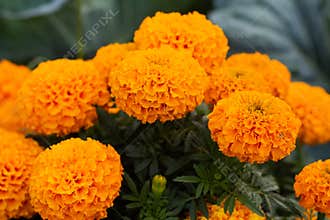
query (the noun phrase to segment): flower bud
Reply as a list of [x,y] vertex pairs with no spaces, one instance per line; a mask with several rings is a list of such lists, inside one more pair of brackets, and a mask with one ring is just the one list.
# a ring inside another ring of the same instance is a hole
[[152,184],[152,192],[156,195],[160,196],[165,190],[166,189],[166,185],[167,181],[165,177],[161,175],[157,175],[153,177]]

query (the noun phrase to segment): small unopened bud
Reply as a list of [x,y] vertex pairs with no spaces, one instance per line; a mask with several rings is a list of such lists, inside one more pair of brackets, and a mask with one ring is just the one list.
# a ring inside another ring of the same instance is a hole
[[156,195],[160,196],[165,190],[166,189],[166,185],[167,181],[165,177],[161,175],[157,175],[153,177],[152,184],[152,192]]

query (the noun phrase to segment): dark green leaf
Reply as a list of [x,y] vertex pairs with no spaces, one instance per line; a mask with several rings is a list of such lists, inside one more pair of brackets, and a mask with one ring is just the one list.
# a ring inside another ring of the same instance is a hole
[[260,216],[262,216],[263,218],[264,214],[263,211],[251,200],[246,196],[244,195],[238,195],[237,197],[240,202],[246,206],[252,211]]
[[178,177],[173,180],[176,182],[191,183],[197,183],[201,181],[200,178],[199,178],[195,176],[180,176],[182,177]]
[[134,182],[128,174],[128,173],[125,172],[124,174],[124,178],[130,190],[136,195],[138,195],[138,191],[136,186]]
[[232,196],[230,196],[225,200],[224,205],[224,209],[225,213],[229,212],[231,216],[231,214],[232,214],[235,207],[235,197],[231,195]]

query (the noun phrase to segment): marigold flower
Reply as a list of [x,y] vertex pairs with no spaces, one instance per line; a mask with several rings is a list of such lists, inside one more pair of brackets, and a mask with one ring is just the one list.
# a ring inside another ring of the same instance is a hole
[[226,66],[232,66],[237,68],[246,69],[252,70],[262,75],[265,79],[273,95],[282,99],[286,97],[289,88],[291,75],[289,71],[286,66],[277,60],[273,59],[270,59],[267,55],[256,52],[257,53],[243,53],[235,54],[229,57],[226,61]]
[[211,132],[212,139],[217,142],[220,149],[225,155],[232,157],[236,157],[243,162],[249,162],[262,163],[269,160],[278,161],[291,153],[295,148],[295,143],[301,123],[292,111],[289,105],[282,100],[269,94],[252,91],[237,92],[226,98],[219,101],[216,105],[213,111],[209,116],[209,121],[208,126]]
[[317,144],[325,143],[330,141],[330,96],[323,88],[319,87],[311,86],[303,82],[295,82],[291,83],[288,95],[286,99],[287,103],[291,106],[293,110],[302,122],[302,126],[300,130],[299,137],[302,142],[310,145]]
[[206,219],[213,220],[265,220],[266,218],[258,215],[254,213],[245,206],[238,201],[235,202],[235,207],[233,212],[231,216],[229,212],[225,212],[222,204],[221,206],[213,204],[208,204],[208,207],[209,217],[207,218],[203,216],[199,216],[198,215],[197,220],[208,220]]
[[203,94],[208,84],[208,78],[202,67],[186,51],[173,49],[169,47],[163,47],[161,48],[149,49],[130,52],[116,68],[111,73],[109,79],[109,83],[112,93],[116,98],[116,103],[118,107],[129,115],[133,116],[145,123],[147,122],[152,123],[159,119],[162,122],[183,117],[186,113],[194,110],[196,106],[200,104],[204,98]]
[[272,92],[266,81],[264,77],[260,74],[252,69],[248,68],[243,68],[230,66],[226,66],[226,62],[224,62],[223,66],[219,68],[216,68],[211,71],[210,78],[210,83],[208,88],[205,93],[205,102],[209,104],[216,104],[218,100],[220,100],[227,97],[231,94],[238,91],[247,91]]
[[0,180],[0,219],[7,219],[24,217],[29,218],[34,214],[30,201],[28,193],[28,182],[30,178],[33,161],[42,150],[37,143],[30,139],[26,139],[22,134],[17,133],[0,129]]
[[167,13],[157,12],[154,17],[148,17],[144,19],[139,28],[135,33],[134,40],[138,48],[142,49],[159,47],[163,45],[169,45],[174,48],[179,48],[186,49],[192,52],[193,57],[198,60],[200,64],[208,73],[211,69],[221,65],[224,60],[229,49],[228,41],[222,29],[218,26],[213,24],[203,15],[196,12],[183,15],[179,13]]
[[9,130],[18,131],[22,126],[17,116],[16,102],[17,92],[21,86],[26,77],[30,75],[30,71],[27,67],[14,64],[7,60],[2,60],[0,63],[0,116],[1,114],[0,121],[0,126]]
[[123,44],[115,43],[114,44],[110,44],[102,47],[97,51],[96,55],[92,60],[93,63],[100,73],[106,78],[107,78],[112,69],[122,60],[129,51],[135,50],[135,44],[133,43],[127,43]]
[[300,198],[299,204],[307,209],[313,209],[316,211],[326,213],[324,214],[330,215],[330,195],[329,191],[330,185],[330,159],[323,161],[320,160],[312,163],[304,167],[303,169],[295,178],[294,188],[296,196]]
[[20,90],[18,99],[19,113],[26,128],[39,133],[46,134],[53,134],[64,135],[73,132],[77,132],[82,128],[86,128],[91,126],[97,117],[95,105],[104,106],[109,100],[110,96],[107,88],[107,84],[92,64],[81,60],[58,59],[53,61],[48,61],[40,64],[33,72],[29,78],[25,81]]
[[29,190],[32,204],[35,209],[44,219],[55,220],[69,219],[76,220],[82,219],[91,220],[104,218],[107,216],[106,209],[112,206],[115,198],[119,195],[121,185],[123,169],[120,160],[120,156],[111,145],[106,146],[95,140],[89,138],[85,141],[78,138],[73,138],[61,142],[44,151],[39,155],[34,163]]

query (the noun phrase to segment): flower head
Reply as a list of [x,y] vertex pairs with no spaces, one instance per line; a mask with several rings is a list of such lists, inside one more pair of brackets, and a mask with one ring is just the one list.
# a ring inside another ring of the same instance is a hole
[[32,204],[37,212],[45,219],[73,219],[100,219],[106,217],[106,209],[112,206],[115,198],[119,195],[121,185],[123,168],[122,167],[119,155],[111,145],[106,146],[95,140],[90,139],[84,140],[76,138],[72,138],[61,142],[52,146],[39,155],[34,163],[29,190]]
[[129,115],[133,116],[145,123],[147,122],[152,123],[159,119],[162,122],[181,118],[187,113],[194,110],[196,106],[200,104],[204,98],[203,94],[208,83],[208,79],[206,74],[203,69],[186,51],[173,49],[169,47],[164,47],[160,48],[150,49],[130,52],[116,68],[111,72],[109,79],[109,83],[112,93],[116,98],[116,103],[118,107]]
[[266,218],[258,215],[254,213],[245,206],[239,202],[237,201],[236,201],[234,210],[231,216],[229,212],[226,213],[224,210],[223,205],[219,206],[219,205],[208,204],[208,206],[209,218],[204,217],[202,216],[198,216],[197,220],[208,220],[206,219],[213,220],[265,220]]
[[17,91],[21,86],[24,81],[29,74],[30,76],[30,70],[26,67],[17,65],[7,60],[3,60],[1,61],[0,62],[0,104],[1,104],[9,99],[11,100],[16,98],[17,94]]
[[167,13],[157,12],[154,17],[146,17],[139,28],[135,33],[134,40],[138,48],[142,49],[149,48],[156,48],[165,45],[169,45],[174,48],[185,49],[191,51],[194,58],[198,60],[201,66],[208,72],[213,68],[221,65],[225,58],[229,48],[228,45],[228,41],[224,33],[220,27],[213,24],[203,15],[196,12],[183,15],[179,13]]
[[110,97],[106,83],[95,68],[90,62],[85,62],[81,60],[77,60],[57,59],[59,60],[50,61],[42,63],[37,67],[24,83],[19,92],[18,102],[19,106],[19,113],[26,128],[33,131],[44,134],[55,134],[64,135],[73,132],[77,132],[82,128],[86,128],[92,125],[97,117],[95,105],[103,106],[106,105]]
[[267,55],[256,52],[257,53],[243,53],[235,54],[229,57],[226,61],[226,66],[232,66],[236,68],[253,70],[255,72],[261,74],[265,78],[267,85],[271,90],[270,90],[273,95],[282,99],[286,97],[289,88],[291,75],[289,71],[286,66],[277,60],[273,59],[270,59]]
[[302,126],[299,133],[299,137],[303,143],[310,144],[310,145],[317,144],[325,143],[330,141],[330,96],[323,88],[311,86],[303,82],[293,82],[290,86],[288,95],[286,99],[287,103],[291,106],[293,110],[302,122]]
[[245,68],[230,66],[226,66],[226,62],[224,62],[223,66],[219,68],[216,68],[211,71],[210,78],[210,83],[208,88],[205,93],[205,101],[209,104],[216,104],[216,102],[224,98],[226,98],[231,94],[235,92],[242,91],[252,91],[267,92],[271,92],[271,90],[267,84],[267,82],[263,76],[257,72],[253,68],[243,67]]
[[303,169],[295,178],[294,188],[296,196],[300,198],[299,204],[307,209],[314,209],[315,211],[322,212],[330,216],[330,196],[329,192],[330,184],[330,159],[323,161],[318,161],[310,164],[304,167]]
[[291,153],[295,148],[295,143],[301,122],[291,110],[290,106],[280,99],[269,94],[252,91],[246,92],[238,92],[233,94],[227,98],[220,100],[216,105],[213,111],[209,116],[209,121],[208,126],[211,132],[213,140],[217,142],[220,149],[226,156],[237,157],[240,161],[262,163],[269,160],[278,161]]
[[23,82],[30,74],[30,70],[26,67],[17,65],[6,60],[2,60],[0,63],[0,116],[1,114],[0,121],[0,126],[9,130],[18,131],[22,126],[18,117],[17,116],[16,99],[18,90],[21,86]]
[[26,139],[24,135],[0,129],[0,180],[0,219],[7,219],[23,217],[32,217],[34,212],[30,203],[28,192],[28,183],[30,178],[33,161],[42,150],[37,143],[30,139]]
[[107,78],[112,69],[122,60],[129,51],[135,50],[135,44],[133,43],[127,43],[123,44],[115,43],[114,44],[110,44],[102,47],[97,51],[96,55],[92,60],[93,63],[100,73],[106,78]]

